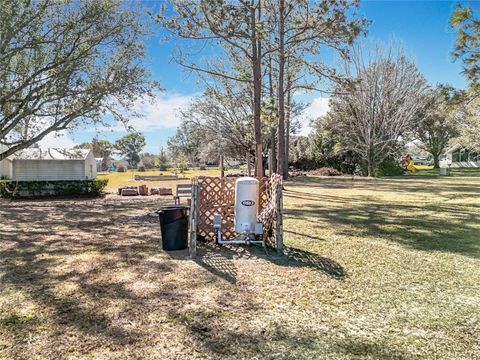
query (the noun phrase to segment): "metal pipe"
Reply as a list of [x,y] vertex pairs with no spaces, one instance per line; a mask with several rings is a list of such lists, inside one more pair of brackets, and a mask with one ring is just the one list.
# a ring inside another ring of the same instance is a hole
[[221,244],[258,244],[262,244],[263,246],[263,241],[257,240],[219,240],[218,243]]
[[[214,214],[214,226],[215,236],[218,244],[222,245],[229,244],[262,244],[262,246],[266,246],[263,240],[251,240],[249,236],[249,234],[243,234],[237,235],[234,239],[230,240],[226,240],[222,239],[221,228],[221,216],[218,214]],[[246,237],[243,239],[239,239],[240,235]]]

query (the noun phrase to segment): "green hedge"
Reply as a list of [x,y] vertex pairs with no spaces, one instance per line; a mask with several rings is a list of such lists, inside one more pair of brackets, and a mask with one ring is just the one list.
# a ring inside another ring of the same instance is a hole
[[100,196],[108,183],[108,179],[96,179],[94,180],[80,180],[58,181],[20,181],[6,180],[0,181],[0,197],[7,198],[32,198],[50,196]]
[[387,158],[380,163],[376,171],[375,176],[379,177],[392,176],[397,176],[404,175],[405,173],[404,169],[401,168],[397,160],[391,158]]

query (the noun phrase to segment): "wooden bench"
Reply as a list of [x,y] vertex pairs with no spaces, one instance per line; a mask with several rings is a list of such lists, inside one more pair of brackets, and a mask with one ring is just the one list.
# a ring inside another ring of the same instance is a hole
[[192,186],[191,184],[177,184],[176,189],[176,194],[173,199],[174,199],[175,204],[178,205],[180,204],[180,198],[182,197],[187,198],[191,198]]

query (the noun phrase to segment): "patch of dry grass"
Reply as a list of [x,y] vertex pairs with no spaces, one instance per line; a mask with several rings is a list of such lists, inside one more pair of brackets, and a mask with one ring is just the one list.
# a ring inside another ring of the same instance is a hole
[[285,194],[285,235],[288,255],[280,258],[264,254],[262,249],[201,247],[197,260],[185,260],[182,254],[168,254],[161,251],[157,219],[146,214],[166,201],[159,197],[128,198],[110,197],[95,200],[19,201],[0,203],[0,358],[87,358],[270,359],[425,358],[466,359],[480,357],[480,179],[473,177],[434,178],[407,177],[400,179],[354,180],[302,178],[287,183]]

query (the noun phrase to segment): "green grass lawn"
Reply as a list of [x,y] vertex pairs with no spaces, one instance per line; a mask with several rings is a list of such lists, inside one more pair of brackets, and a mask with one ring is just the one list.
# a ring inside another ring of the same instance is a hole
[[197,260],[187,260],[161,251],[157,219],[148,220],[145,214],[170,199],[154,197],[27,201],[1,201],[0,206],[1,227],[0,260],[0,358],[74,358],[277,359],[480,359],[480,173],[473,171],[454,170],[452,177],[438,177],[429,169],[410,176],[376,179],[333,179],[301,177],[286,182],[284,195],[286,256],[279,258],[246,248],[219,249],[201,246]]
[[[176,169],[171,169],[167,171],[150,170],[143,172],[131,171],[123,172],[99,173],[98,178],[110,180],[105,191],[116,193],[119,186],[136,186],[145,184],[149,187],[169,187],[174,189],[177,183],[188,183],[192,177],[201,175],[206,176],[220,176],[220,172],[218,168],[209,168],[206,170],[190,169],[181,174],[178,170],[176,172],[180,180],[176,181],[165,180],[159,181],[134,181],[134,174],[143,175],[171,175]],[[225,174],[232,173],[238,173],[240,170],[225,170]]]
[[453,177],[429,177],[421,171],[416,175],[399,178],[319,181],[307,178],[287,185],[285,204],[285,229],[288,245],[324,256],[341,265],[347,275],[340,280],[323,282],[300,301],[318,305],[316,316],[326,323],[326,330],[316,343],[320,354],[322,348],[343,347],[349,357],[362,356],[376,358],[476,358],[480,356],[480,206],[480,173],[473,171],[453,171]]
[[[414,173],[411,173],[407,176],[431,177],[440,177],[439,173],[439,169],[434,169],[433,166],[419,165],[415,165],[418,171]],[[451,172],[450,177],[476,177],[480,176],[480,169],[476,168],[450,168]]]

